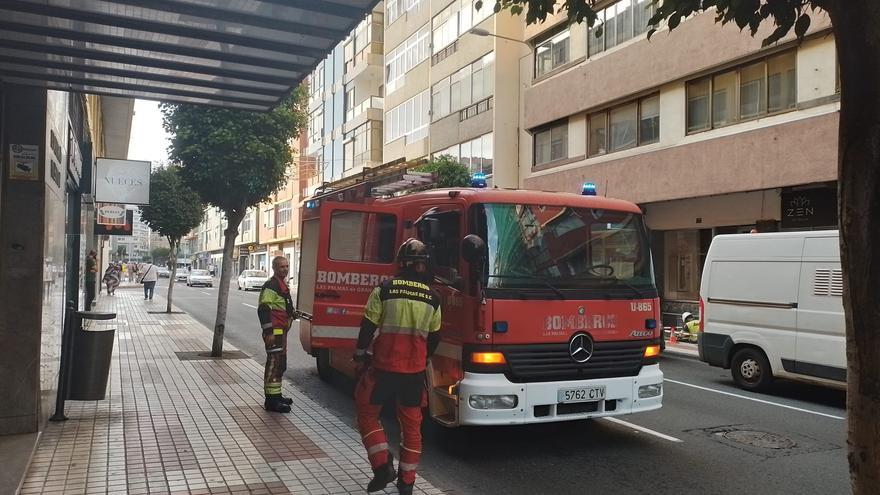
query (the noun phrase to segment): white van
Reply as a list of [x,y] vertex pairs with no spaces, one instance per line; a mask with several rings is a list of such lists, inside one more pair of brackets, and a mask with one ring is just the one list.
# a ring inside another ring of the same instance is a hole
[[714,238],[708,251],[702,277],[700,295],[702,332],[698,342],[700,360],[731,371],[734,381],[742,388],[749,390],[765,389],[775,377],[795,379],[840,388],[846,385],[846,350],[844,313],[842,303],[843,284],[837,231],[802,232],[720,235]]

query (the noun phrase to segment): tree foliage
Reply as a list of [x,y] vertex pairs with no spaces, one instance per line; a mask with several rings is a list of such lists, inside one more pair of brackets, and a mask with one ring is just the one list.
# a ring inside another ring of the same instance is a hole
[[159,261],[164,260],[167,262],[171,253],[171,248],[163,246],[159,246],[151,249],[150,254],[151,258],[153,259],[154,263],[161,262]]
[[305,88],[300,86],[280,102],[276,108],[268,112],[259,112],[213,107],[163,104],[164,127],[172,136],[169,154],[174,161],[182,165],[182,175],[186,183],[196,190],[204,201],[223,210],[228,218],[243,215],[247,207],[257,205],[283,186],[292,158],[291,142],[307,124],[307,98]]
[[[198,194],[186,185],[181,178],[180,166],[168,166],[152,171],[150,181],[150,205],[140,207],[142,220],[154,231],[167,238],[172,247],[200,223],[204,213],[204,206]],[[154,258],[158,257],[155,248],[151,254]],[[170,254],[170,250],[166,247],[165,258]]]
[[[765,22],[771,22],[776,28],[763,42],[765,46],[780,40],[793,29],[798,37],[803,37],[809,28],[811,21],[810,14],[825,8],[832,0],[664,0],[654,2],[657,7],[656,14],[647,22],[651,28],[648,32],[649,39],[659,26],[665,25],[671,30],[679,26],[680,22],[693,14],[712,9],[716,14],[716,22],[723,24],[733,22],[741,29],[748,29],[752,36],[756,34],[760,25]],[[530,24],[544,22],[547,17],[555,12],[565,12],[570,23],[586,21],[591,28],[598,19],[594,0],[495,0],[494,5],[495,13],[505,9],[515,14],[525,13],[526,22]],[[602,35],[600,29],[596,35]]]
[[471,175],[469,169],[465,166],[454,160],[452,156],[448,155],[442,155],[434,158],[426,164],[416,168],[415,170],[421,172],[435,172],[439,175],[437,187],[470,187]]

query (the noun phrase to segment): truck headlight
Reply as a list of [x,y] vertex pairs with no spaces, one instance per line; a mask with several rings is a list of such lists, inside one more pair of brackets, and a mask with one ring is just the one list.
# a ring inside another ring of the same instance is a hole
[[638,391],[638,395],[639,399],[649,398],[654,397],[661,395],[662,391],[662,384],[652,384],[650,385],[644,385],[639,387]]
[[469,404],[471,408],[484,410],[489,409],[512,409],[518,406],[518,397],[515,395],[469,395]]

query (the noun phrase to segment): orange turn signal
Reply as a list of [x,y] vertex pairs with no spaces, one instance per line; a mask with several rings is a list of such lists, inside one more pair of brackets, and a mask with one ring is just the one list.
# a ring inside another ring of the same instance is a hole
[[506,362],[505,358],[503,353],[499,352],[475,352],[471,354],[471,362],[478,364],[505,364]]
[[647,346],[644,353],[644,357],[647,358],[652,357],[659,356],[661,351],[660,345],[650,345],[648,346]]

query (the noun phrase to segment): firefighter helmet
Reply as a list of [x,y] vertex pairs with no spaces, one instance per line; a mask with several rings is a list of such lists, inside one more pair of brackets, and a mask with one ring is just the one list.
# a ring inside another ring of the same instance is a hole
[[692,313],[688,312],[684,312],[681,316],[683,323],[687,323],[690,319],[694,319]]
[[399,248],[397,254],[396,260],[401,268],[407,268],[419,263],[423,263],[427,266],[430,258],[427,247],[424,243],[414,238],[408,238]]

